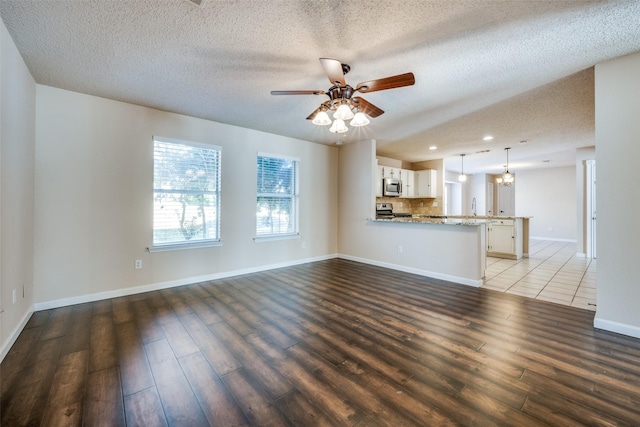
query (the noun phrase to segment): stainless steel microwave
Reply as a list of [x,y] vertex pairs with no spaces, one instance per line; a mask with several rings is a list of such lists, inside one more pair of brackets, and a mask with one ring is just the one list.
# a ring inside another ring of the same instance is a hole
[[388,197],[397,197],[401,196],[402,190],[402,181],[398,179],[392,178],[383,178],[382,189],[383,196]]

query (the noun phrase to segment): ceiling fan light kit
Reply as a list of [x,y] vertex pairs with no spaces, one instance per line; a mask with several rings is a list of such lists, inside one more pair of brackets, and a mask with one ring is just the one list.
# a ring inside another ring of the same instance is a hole
[[345,120],[349,120],[353,118],[354,117],[354,113],[352,112],[350,107],[345,103],[342,103],[337,109],[333,116],[336,119]]
[[[346,83],[344,77],[350,70],[350,66],[334,59],[320,58],[320,62],[332,85],[327,91],[318,90],[272,91],[271,95],[327,95],[330,99],[324,102],[312,113],[306,118],[316,125],[325,126],[332,124],[329,130],[333,133],[344,133],[349,130],[344,121],[351,120],[349,124],[353,127],[367,126],[370,122],[367,116],[374,118],[384,114],[383,110],[354,94],[358,92],[365,93],[413,85],[416,81],[413,72],[360,83],[354,88]],[[333,125],[326,111],[333,111]]]
[[348,130],[347,126],[346,125],[342,119],[336,119],[333,123],[333,124],[329,130],[333,133],[338,133],[338,134],[347,132]]
[[332,122],[328,115],[325,111],[320,111],[315,117],[312,122],[313,124],[321,126],[326,126],[332,124]]
[[370,122],[369,120],[364,113],[360,112],[357,112],[354,117],[350,122],[350,126],[355,127],[360,127],[368,125]]

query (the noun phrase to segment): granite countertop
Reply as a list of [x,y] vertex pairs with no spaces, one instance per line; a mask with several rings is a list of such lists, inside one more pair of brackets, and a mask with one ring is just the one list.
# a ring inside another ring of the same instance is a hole
[[484,219],[463,217],[458,218],[446,217],[442,216],[438,217],[422,215],[415,215],[411,217],[381,218],[369,218],[369,221],[382,222],[405,223],[439,224],[446,225],[476,226],[492,222]]
[[432,218],[440,218],[463,219],[477,219],[490,220],[511,219],[529,219],[534,217],[528,216],[492,216],[476,215],[478,216],[470,215],[413,215],[413,217]]

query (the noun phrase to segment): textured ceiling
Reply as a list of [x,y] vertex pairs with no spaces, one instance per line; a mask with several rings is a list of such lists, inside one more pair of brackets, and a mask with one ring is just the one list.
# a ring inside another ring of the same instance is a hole
[[[298,1],[208,0],[200,7],[187,0],[94,1],[4,0],[0,2],[0,14],[30,70],[38,83],[325,144],[373,138],[378,141],[378,154],[411,162],[445,157],[456,170],[460,153],[465,153],[465,171],[501,172],[505,147],[511,146],[510,169],[573,164],[575,148],[594,145],[593,64],[640,50],[640,1],[524,1],[454,0],[420,1],[330,0]],[[338,137],[304,119],[324,101],[324,96],[270,96],[270,90],[329,89],[329,82],[318,60],[322,57],[334,58],[352,66],[345,80],[354,87],[359,82],[412,71],[416,79],[415,86],[361,95],[386,111],[367,126]],[[496,136],[492,142],[481,141],[486,133]],[[428,151],[428,145],[438,145],[438,150]]]

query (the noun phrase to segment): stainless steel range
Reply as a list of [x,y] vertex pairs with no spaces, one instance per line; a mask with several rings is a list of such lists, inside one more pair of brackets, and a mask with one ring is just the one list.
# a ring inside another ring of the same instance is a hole
[[391,219],[397,217],[410,217],[413,216],[409,213],[402,212],[394,213],[392,203],[376,203],[376,219]]

